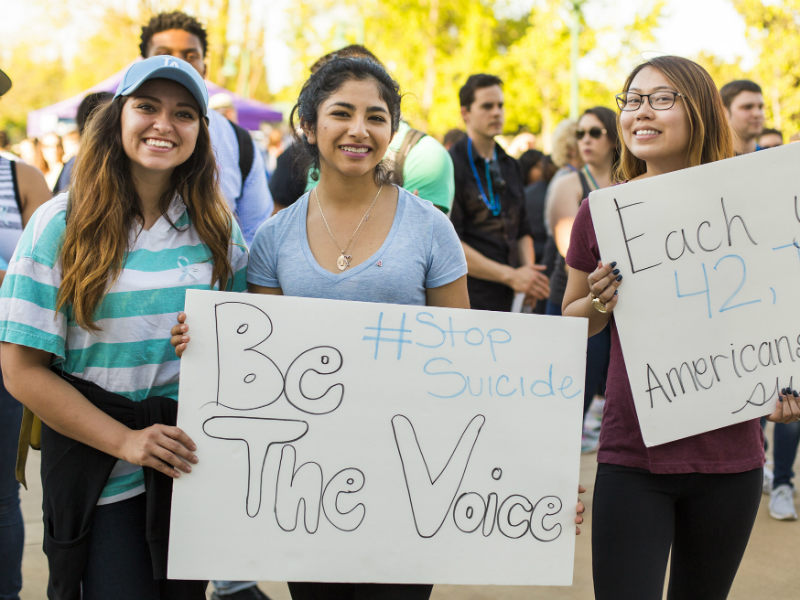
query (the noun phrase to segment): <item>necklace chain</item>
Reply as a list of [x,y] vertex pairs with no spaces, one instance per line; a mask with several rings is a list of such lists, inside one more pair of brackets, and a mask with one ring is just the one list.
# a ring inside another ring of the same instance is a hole
[[341,271],[345,270],[351,265],[352,255],[346,253],[356,241],[363,225],[368,219],[371,212],[382,190],[383,186],[381,185],[378,191],[353,232],[346,246],[342,249],[334,235],[324,214],[318,193],[318,186],[314,188],[314,193],[320,214],[327,232],[334,244],[340,251],[340,255],[337,259],[337,268]]

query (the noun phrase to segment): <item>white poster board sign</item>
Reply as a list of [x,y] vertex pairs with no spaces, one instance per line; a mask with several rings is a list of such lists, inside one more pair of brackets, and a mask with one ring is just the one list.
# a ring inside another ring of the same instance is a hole
[[761,416],[772,411],[780,388],[795,385],[792,375],[800,375],[800,215],[798,166],[800,162],[800,143],[776,148],[593,192],[590,197],[590,206],[603,262],[617,261],[623,276],[615,318],[645,445],[653,446]]
[[168,576],[181,579],[549,585],[568,585],[572,582],[576,493],[578,482],[586,334],[586,320],[461,310],[190,290],[185,301],[192,340],[182,359],[178,425],[196,441],[200,463],[174,483]]

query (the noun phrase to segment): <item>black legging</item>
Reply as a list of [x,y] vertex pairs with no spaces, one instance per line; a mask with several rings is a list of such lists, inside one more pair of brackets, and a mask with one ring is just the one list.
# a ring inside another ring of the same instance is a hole
[[724,600],[728,594],[747,544],[760,502],[762,479],[762,469],[732,474],[706,474],[696,473],[672,475],[653,474],[645,470],[600,463],[597,470],[592,509],[592,554],[595,600],[661,600],[667,562],[672,549],[668,594],[668,600]]
[[288,586],[293,600],[428,600],[432,591],[432,585],[401,584],[331,583],[289,582]]

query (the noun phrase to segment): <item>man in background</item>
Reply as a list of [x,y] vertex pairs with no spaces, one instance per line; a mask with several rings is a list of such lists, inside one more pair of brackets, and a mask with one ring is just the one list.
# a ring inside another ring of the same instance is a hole
[[525,302],[530,305],[549,295],[549,284],[541,265],[536,265],[532,239],[525,210],[523,181],[517,161],[508,155],[495,141],[495,136],[501,134],[504,126],[504,99],[501,79],[491,74],[476,74],[470,76],[460,90],[459,98],[467,135],[449,150],[454,164],[456,188],[451,220],[462,242],[468,265],[468,285],[471,308],[510,312],[515,293],[524,294]]
[[[216,111],[208,111],[209,129],[212,147],[218,163],[221,191],[237,218],[245,240],[250,245],[259,225],[272,214],[273,206],[272,198],[267,187],[266,174],[262,156],[248,132],[226,119]],[[139,49],[143,58],[159,55],[168,55],[183,59],[190,64],[205,78],[206,73],[207,33],[203,26],[194,18],[179,11],[156,14],[142,29]]]
[[729,82],[720,89],[720,93],[728,114],[729,123],[733,134],[734,150],[737,155],[749,153],[759,149],[758,140],[764,127],[765,118],[763,93],[759,85],[752,81],[743,79]]

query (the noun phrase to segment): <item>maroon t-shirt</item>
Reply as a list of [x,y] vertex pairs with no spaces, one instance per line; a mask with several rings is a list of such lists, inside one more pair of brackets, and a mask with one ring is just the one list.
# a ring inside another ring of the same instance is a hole
[[[764,463],[763,434],[758,418],[748,421],[650,448],[644,446],[615,322],[612,315],[611,322],[611,349],[606,391],[606,402],[603,415],[598,454],[598,462],[645,469],[653,473],[670,474],[695,472],[706,473],[731,473],[742,472],[762,467]],[[588,273],[596,268],[600,255],[588,202],[583,202],[573,225],[566,261],[570,267]],[[625,294],[623,281],[620,293]]]

